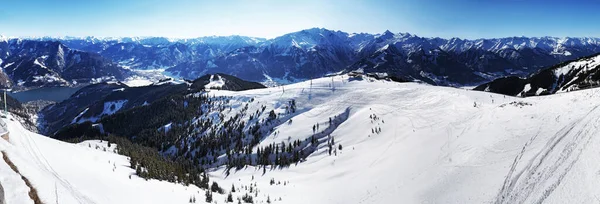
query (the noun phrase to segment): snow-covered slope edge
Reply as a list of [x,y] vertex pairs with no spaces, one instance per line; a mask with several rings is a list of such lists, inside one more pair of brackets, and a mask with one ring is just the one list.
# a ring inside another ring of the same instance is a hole
[[[78,144],[65,143],[40,135],[30,132],[21,126],[19,122],[13,121],[12,117],[7,121],[10,134],[10,142],[0,139],[0,150],[6,152],[11,161],[18,167],[21,174],[30,180],[44,203],[55,203],[57,199],[59,203],[188,203],[192,195],[202,200],[204,191],[192,185],[188,186],[153,180],[145,180],[133,175],[135,171],[129,167],[128,158],[114,153],[115,144],[108,148],[107,142],[95,141],[88,141]],[[0,160],[0,182],[5,187],[7,203],[33,203],[27,195],[28,189],[18,175],[10,170],[4,162]]]

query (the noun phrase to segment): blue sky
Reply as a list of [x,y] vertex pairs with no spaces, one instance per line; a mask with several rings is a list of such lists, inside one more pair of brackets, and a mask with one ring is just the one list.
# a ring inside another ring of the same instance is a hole
[[209,0],[0,0],[0,34],[11,36],[159,36],[186,38],[213,35],[241,35],[272,38],[287,33],[314,27],[321,27],[349,32],[381,33],[386,30],[394,32],[407,32],[426,37],[441,37],[482,38],[516,36],[577,36],[600,37],[600,1],[550,0],[545,1],[537,0]]

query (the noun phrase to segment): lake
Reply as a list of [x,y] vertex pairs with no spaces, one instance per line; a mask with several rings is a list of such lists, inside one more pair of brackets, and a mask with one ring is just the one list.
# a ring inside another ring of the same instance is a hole
[[9,92],[8,94],[22,103],[37,100],[44,100],[51,101],[60,102],[68,98],[77,91],[83,87],[44,87],[42,88],[13,93]]

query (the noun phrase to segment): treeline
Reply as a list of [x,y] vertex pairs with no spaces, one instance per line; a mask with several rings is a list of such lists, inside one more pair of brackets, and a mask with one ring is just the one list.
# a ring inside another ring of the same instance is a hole
[[[149,179],[155,179],[188,185],[192,184],[204,189],[209,189],[209,179],[202,167],[195,165],[188,160],[182,159],[178,159],[172,160],[161,155],[157,149],[133,143],[126,138],[115,136],[111,134],[87,134],[82,137],[67,139],[65,141],[74,143],[78,143],[87,140],[104,140],[109,142],[109,144],[117,144],[116,149],[119,154],[129,157],[130,167],[136,171],[136,175],[142,178]],[[89,124],[82,124],[77,129],[82,131]],[[83,131],[87,133],[91,133],[94,131]]]
[[130,163],[132,168],[136,170],[136,174],[142,178],[164,180],[172,182],[182,183],[186,185],[192,184],[204,189],[208,189],[208,185],[209,181],[202,167],[195,165],[188,160],[182,159],[169,160],[161,155],[159,153],[156,149],[136,144],[125,138],[121,137],[117,137],[113,135],[109,135],[107,139],[109,142],[117,144],[117,151],[121,154],[130,157]]

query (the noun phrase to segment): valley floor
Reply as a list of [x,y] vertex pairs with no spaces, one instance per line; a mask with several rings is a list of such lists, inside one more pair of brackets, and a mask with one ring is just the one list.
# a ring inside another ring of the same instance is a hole
[[[281,112],[288,100],[295,99],[299,112],[274,130],[260,145],[265,145],[309,138],[313,133],[312,125],[319,124],[322,131],[328,127],[330,117],[341,116],[348,110],[347,119],[333,130],[330,136],[334,138],[336,150],[330,156],[327,145],[323,144],[303,162],[283,168],[259,169],[251,166],[240,170],[212,169],[210,174],[228,193],[235,185],[237,198],[247,193],[258,196],[254,198],[255,203],[264,203],[268,200],[275,203],[532,203],[600,203],[600,164],[596,161],[600,154],[600,141],[598,137],[600,120],[600,90],[596,89],[541,97],[519,98],[481,92],[411,83],[398,83],[365,79],[353,80],[336,76],[279,87],[239,92],[211,91],[210,95],[232,97],[232,110],[223,112],[227,118],[252,97],[258,103],[249,112],[262,106]],[[114,146],[108,147],[105,142],[89,141],[79,144],[64,143],[27,131],[17,121],[7,120],[11,142],[0,140],[0,148],[32,183],[45,203],[54,203],[58,194],[59,203],[188,203],[191,196],[196,197],[198,203],[204,203],[204,192],[195,187],[152,180],[146,181],[135,176],[126,157],[113,153]],[[0,161],[0,182],[4,187],[8,203],[32,203],[27,194],[28,188],[17,174]],[[225,196],[214,194],[214,201],[224,204]]]

